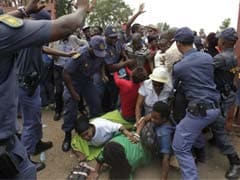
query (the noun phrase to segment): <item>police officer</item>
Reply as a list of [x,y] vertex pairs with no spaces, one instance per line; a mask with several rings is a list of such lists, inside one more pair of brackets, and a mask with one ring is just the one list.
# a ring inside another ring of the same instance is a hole
[[[86,46],[79,48],[79,57],[68,62],[65,66],[63,72],[63,77],[65,84],[63,96],[64,98],[64,122],[62,128],[65,133],[65,137],[62,146],[62,150],[65,152],[69,151],[71,146],[71,131],[74,127],[75,120],[77,119],[78,105],[79,100],[80,102],[80,94],[84,98],[89,108],[90,114],[91,117],[95,117],[101,114],[102,112],[101,104],[99,95],[96,88],[93,83],[92,77],[95,72],[102,72],[100,68],[103,68],[104,62],[104,58],[106,53],[105,50],[105,43],[103,37],[97,35],[92,37],[89,43],[90,47]],[[106,76],[102,73],[102,77]]]
[[[29,156],[32,155],[36,155],[43,151],[44,151],[52,147],[52,142],[45,142],[41,141],[42,137],[42,132],[41,109],[40,84],[43,74],[42,46],[36,46],[34,47],[26,48],[20,51],[19,52],[17,57],[18,67],[19,94],[19,104],[21,109],[23,120],[23,126],[21,138],[21,141],[26,149]],[[46,19],[50,20],[51,17],[47,10],[42,10],[37,13],[31,14],[31,17],[37,20],[42,19]],[[42,169],[46,166],[40,162],[36,164],[37,171]]]
[[18,139],[15,135],[16,131],[16,123],[18,94],[17,89],[18,86],[16,82],[16,63],[15,59],[17,54],[14,52],[27,47],[43,45],[44,43],[56,40],[62,38],[72,32],[81,25],[86,15],[86,13],[89,9],[88,1],[82,0],[79,5],[79,9],[74,13],[53,21],[45,21],[21,20],[12,16],[20,17],[22,18],[29,15],[29,13],[33,13],[38,11],[43,8],[38,6],[39,0],[31,0],[24,10],[24,8],[9,13],[13,16],[5,15],[0,16],[0,54],[1,58],[0,63],[0,108],[0,178],[2,179],[6,178],[17,179],[36,179],[36,170],[34,165],[29,160],[25,149]]
[[106,84],[104,91],[105,97],[104,95],[103,102],[103,107],[105,112],[110,111],[116,108],[117,106],[118,95],[119,93],[117,86],[116,86],[113,78],[112,73],[118,71],[122,68],[129,66],[135,63],[135,61],[131,60],[128,59],[126,54],[123,49],[123,47],[121,43],[118,39],[118,35],[116,27],[110,25],[108,26],[107,26],[104,33],[105,35],[105,39],[107,47],[106,51],[107,53],[105,59],[106,69],[109,81]]
[[181,81],[183,84],[183,89],[185,96],[189,103],[188,106],[188,111],[185,116],[180,122],[177,126],[176,129],[173,141],[173,147],[174,151],[179,163],[182,172],[182,176],[184,180],[188,180],[192,179],[194,180],[198,179],[198,175],[194,159],[191,153],[191,148],[195,143],[201,133],[202,129],[208,125],[216,120],[220,113],[218,106],[219,94],[216,89],[214,81],[213,72],[212,60],[211,56],[205,53],[199,52],[195,49],[193,47],[194,38],[193,33],[189,28],[184,27],[177,30],[174,37],[178,49],[183,55],[182,60],[178,63],[174,65],[173,70],[173,81]]
[[219,148],[223,154],[227,156],[230,164],[230,168],[225,175],[226,178],[231,179],[236,179],[240,177],[240,160],[231,143],[229,138],[226,134],[225,127],[225,121],[228,111],[232,105],[234,105],[236,97],[236,88],[234,85],[234,78],[238,71],[237,66],[237,59],[234,53],[234,48],[233,50],[235,44],[238,39],[237,33],[234,28],[227,28],[218,35],[219,40],[218,41],[218,46],[221,52],[215,56],[214,55],[213,61],[215,70],[214,72],[215,78],[215,82],[220,93],[221,97],[220,103],[222,112],[221,115],[214,124],[210,125],[212,130],[214,139]]
[[224,116],[226,117],[227,112],[230,107],[234,104],[236,96],[236,88],[234,85],[234,79],[236,72],[238,72],[236,68],[237,66],[237,58],[235,54],[234,53],[234,49],[233,49],[235,44],[238,39],[237,33],[234,28],[227,28],[218,35],[218,48],[219,48],[221,52],[215,56],[214,57],[214,63],[215,71],[214,71],[216,86],[217,84],[217,89],[220,91],[221,95],[222,108]]

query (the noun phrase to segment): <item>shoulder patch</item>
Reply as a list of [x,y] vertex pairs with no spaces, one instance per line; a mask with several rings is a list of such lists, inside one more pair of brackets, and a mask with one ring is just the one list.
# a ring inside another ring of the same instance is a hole
[[73,55],[72,58],[73,59],[75,60],[79,58],[81,55],[80,53],[77,53]]
[[23,20],[6,14],[2,15],[0,15],[0,22],[10,27],[14,28],[18,28],[23,26]]

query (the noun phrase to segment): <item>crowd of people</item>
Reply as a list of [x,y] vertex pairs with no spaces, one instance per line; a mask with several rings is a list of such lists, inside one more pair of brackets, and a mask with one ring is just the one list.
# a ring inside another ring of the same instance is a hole
[[[199,180],[196,161],[205,162],[205,142],[204,131],[207,127],[213,135],[212,141],[229,160],[229,168],[224,176],[228,179],[240,179],[240,159],[225,129],[226,120],[232,107],[240,104],[238,84],[239,72],[234,48],[239,36],[234,28],[228,28],[219,33],[212,32],[207,35],[203,34],[199,35],[188,27],[174,28],[161,32],[154,26],[144,26],[134,22],[138,16],[144,13],[144,4],[140,5],[138,10],[125,24],[120,27],[115,24],[110,24],[105,28],[95,25],[84,25],[85,18],[94,8],[96,1],[78,0],[76,5],[77,9],[71,14],[52,20],[50,14],[38,0],[30,0],[26,7],[0,15],[0,98],[1,102],[0,109],[0,179],[36,179],[36,172],[45,168],[44,162],[34,162],[31,157],[52,148],[53,142],[42,142],[42,107],[54,104],[55,112],[53,119],[57,121],[63,119],[62,130],[65,134],[62,144],[62,151],[67,152],[72,149],[85,160],[95,159],[97,163],[96,169],[92,174],[92,178],[98,178],[103,164],[110,166],[109,179],[129,179],[140,165],[148,164],[158,156],[162,162],[160,179],[164,180],[168,178],[171,157],[176,156],[184,180]],[[96,148],[94,154],[90,157],[92,147]],[[22,125],[16,118],[22,118]],[[234,124],[239,127],[239,121]]]

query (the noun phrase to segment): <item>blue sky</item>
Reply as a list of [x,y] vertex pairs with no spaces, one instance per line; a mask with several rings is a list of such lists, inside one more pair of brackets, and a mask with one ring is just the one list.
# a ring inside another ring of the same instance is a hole
[[159,22],[166,22],[172,27],[178,27],[187,26],[194,30],[199,31],[200,28],[204,28],[205,32],[207,33],[218,30],[223,20],[227,18],[231,18],[231,27],[237,28],[237,24],[239,4],[239,0],[124,0],[135,12],[137,11],[140,3],[145,3],[145,8],[146,12],[139,17],[136,21],[144,25],[152,24],[156,24]]

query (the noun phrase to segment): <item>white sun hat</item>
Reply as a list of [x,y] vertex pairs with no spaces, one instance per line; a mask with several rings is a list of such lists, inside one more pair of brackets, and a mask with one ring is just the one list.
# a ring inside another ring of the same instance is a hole
[[152,74],[149,75],[149,78],[154,81],[164,83],[168,83],[170,79],[169,74],[166,68],[164,67],[158,67],[154,69],[153,70]]

